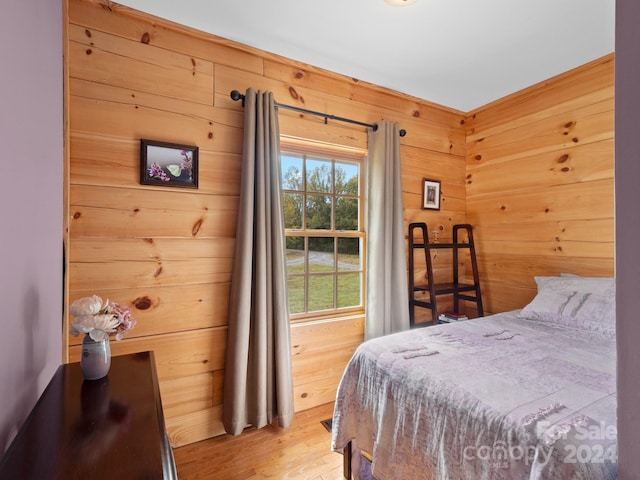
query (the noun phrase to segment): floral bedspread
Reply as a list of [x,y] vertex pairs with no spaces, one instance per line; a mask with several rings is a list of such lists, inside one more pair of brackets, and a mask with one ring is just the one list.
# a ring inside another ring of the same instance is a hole
[[520,318],[515,311],[483,318],[417,329],[372,340],[361,345],[346,368],[337,395],[333,420],[332,449],[341,452],[350,440],[359,448],[373,455],[372,472],[376,479],[492,479],[615,479],[617,474],[616,424],[615,337],[597,332]]

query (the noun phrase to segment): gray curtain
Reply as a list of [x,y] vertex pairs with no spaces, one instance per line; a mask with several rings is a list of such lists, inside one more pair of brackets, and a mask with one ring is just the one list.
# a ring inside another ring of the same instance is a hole
[[250,89],[246,91],[242,176],[235,251],[230,298],[228,334],[224,377],[223,422],[226,431],[236,436],[248,425],[260,428],[271,423],[277,417],[281,427],[288,427],[293,417],[293,383],[292,379],[290,333],[285,264],[285,250],[284,227],[281,204],[281,190],[279,128],[273,93],[262,93]]
[[369,128],[369,137],[367,171],[365,189],[366,203],[367,260],[365,340],[409,329],[408,288],[402,193],[402,185],[399,134],[398,124],[383,120],[377,124],[376,132]]

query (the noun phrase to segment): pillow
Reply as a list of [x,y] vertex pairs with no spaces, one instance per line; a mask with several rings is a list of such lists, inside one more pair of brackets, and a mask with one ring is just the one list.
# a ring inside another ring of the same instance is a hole
[[520,312],[519,317],[554,323],[615,336],[615,278],[604,278],[572,276],[565,276],[556,277],[534,277],[538,288],[538,292],[534,299]]

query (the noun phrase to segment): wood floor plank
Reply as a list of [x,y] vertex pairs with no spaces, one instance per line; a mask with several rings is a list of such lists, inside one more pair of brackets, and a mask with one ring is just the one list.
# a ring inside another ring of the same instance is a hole
[[225,480],[342,480],[342,455],[330,451],[331,435],[320,422],[333,416],[333,403],[329,403],[297,413],[291,426],[285,430],[275,425],[259,429],[249,429],[239,436],[224,435],[174,449],[174,455],[180,480],[202,480],[206,479]]

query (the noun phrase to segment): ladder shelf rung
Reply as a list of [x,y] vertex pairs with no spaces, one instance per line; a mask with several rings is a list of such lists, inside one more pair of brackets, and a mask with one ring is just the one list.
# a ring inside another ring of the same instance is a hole
[[[471,248],[471,243],[460,243],[456,244],[450,243],[430,243],[429,246],[430,249],[438,249],[453,248],[454,246],[458,248]],[[412,243],[412,249],[425,249],[425,243]]]
[[451,243],[430,243],[429,246],[430,249],[437,249],[452,248],[457,247],[458,249],[463,248],[469,248],[472,246],[468,243],[459,243],[455,244]]
[[418,306],[426,308],[432,308],[432,303],[430,302],[419,300],[415,300],[415,298],[412,302],[412,304]]
[[[452,283],[444,283],[440,284],[434,284],[434,291],[436,295],[453,293],[456,291],[460,292],[471,291],[475,290],[476,286],[473,284],[466,284],[458,283],[457,286]],[[430,292],[429,286],[414,286],[413,289],[414,292]]]
[[460,292],[463,291],[468,291],[475,290],[475,285],[471,284],[465,284],[459,283],[456,285],[452,283],[445,283],[441,284],[434,284],[436,294],[444,294],[453,293],[456,291]]

